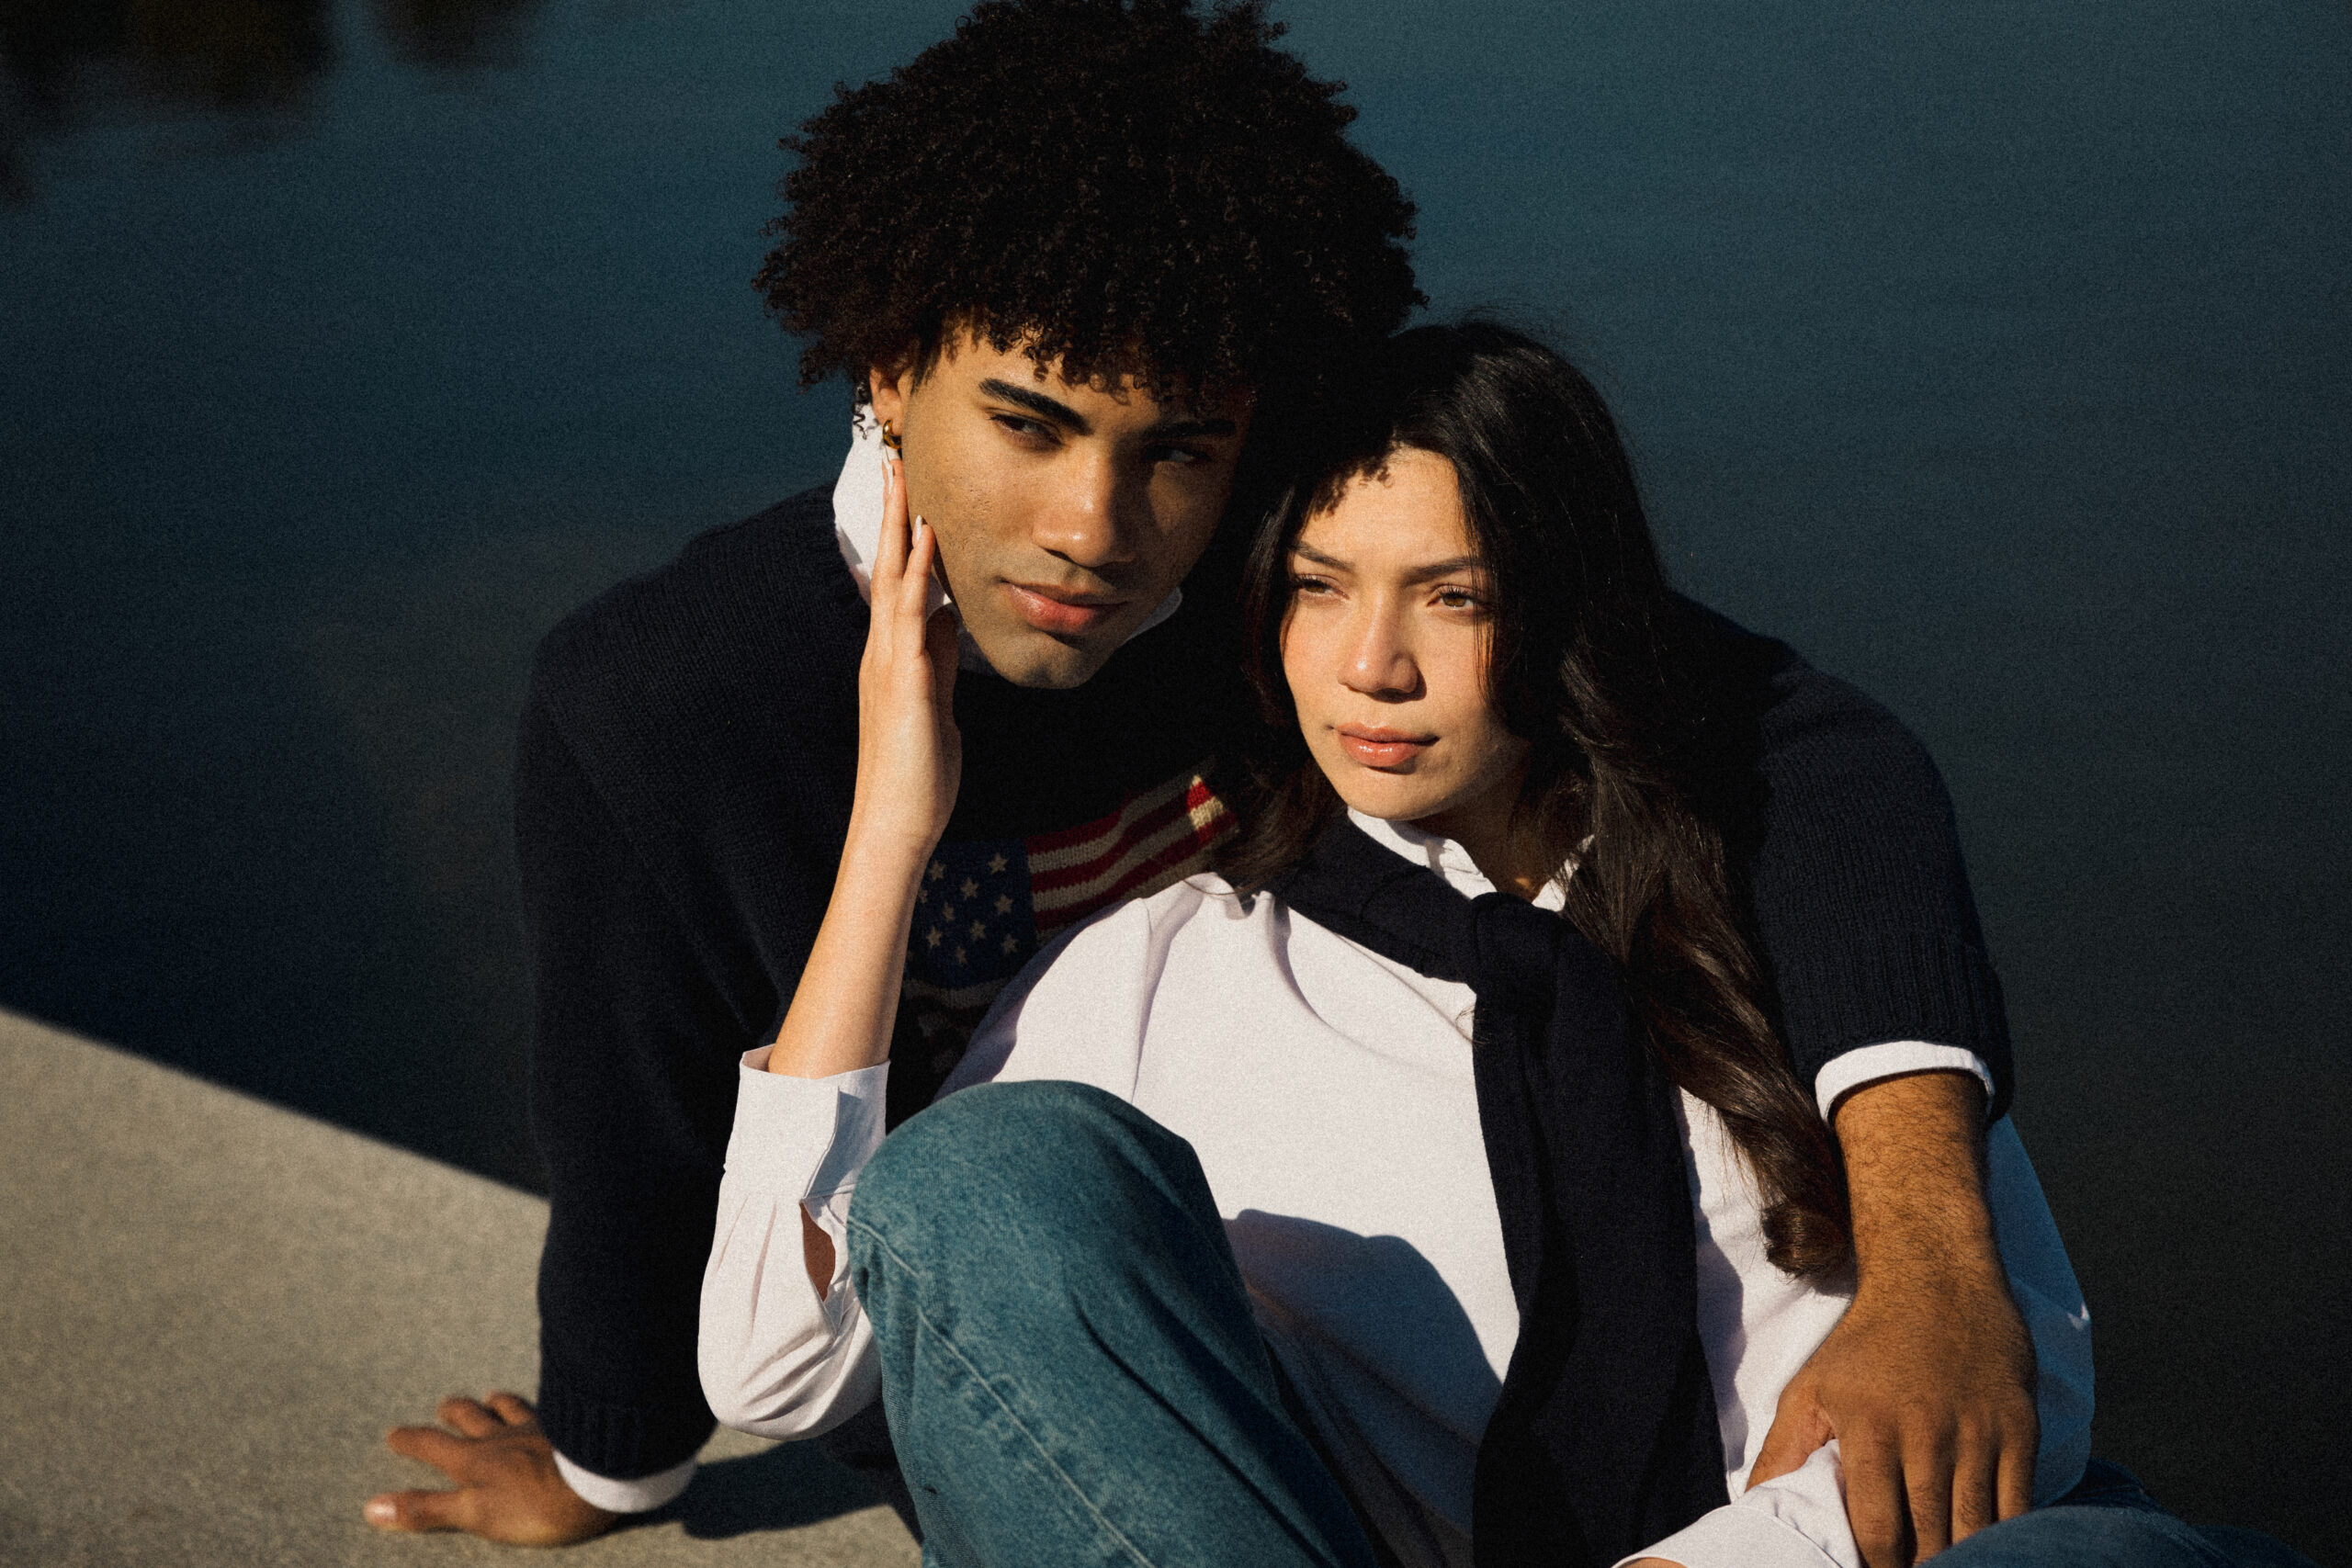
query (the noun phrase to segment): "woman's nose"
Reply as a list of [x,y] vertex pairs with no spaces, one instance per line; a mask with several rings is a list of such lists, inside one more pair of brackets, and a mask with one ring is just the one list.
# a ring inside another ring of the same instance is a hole
[[1341,680],[1348,688],[1363,695],[1396,698],[1417,695],[1420,682],[1417,663],[1393,616],[1375,607],[1363,615],[1351,638],[1341,673]]

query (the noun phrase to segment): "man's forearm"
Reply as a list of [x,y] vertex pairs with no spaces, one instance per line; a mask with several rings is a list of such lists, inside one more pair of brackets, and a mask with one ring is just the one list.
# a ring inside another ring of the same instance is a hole
[[1848,1517],[1860,1554],[1871,1568],[1902,1568],[2028,1506],[2038,1442],[2034,1348],[2012,1299],[1985,1191],[1983,1084],[1973,1072],[1933,1071],[1882,1080],[1848,1094],[1833,1115],[1848,1173],[1858,1270],[1853,1306],[1784,1392],[1750,1482],[1792,1471],[1832,1436],[1841,1441]]
[[1859,1289],[1867,1292],[1877,1279],[1891,1272],[1916,1280],[1920,1274],[1998,1268],[1998,1255],[1984,1191],[1984,1094],[1981,1083],[1970,1073],[1936,1070],[1881,1080],[1852,1091],[1835,1108],[1833,1125],[1844,1156],[1852,1212]]

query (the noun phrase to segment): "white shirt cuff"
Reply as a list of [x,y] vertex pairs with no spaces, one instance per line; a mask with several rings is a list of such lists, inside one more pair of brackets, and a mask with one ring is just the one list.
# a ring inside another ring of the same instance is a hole
[[1996,1091],[1989,1066],[1977,1054],[1962,1048],[1916,1041],[1901,1041],[1858,1048],[1838,1056],[1822,1068],[1815,1080],[1816,1100],[1825,1121],[1832,1118],[1838,1101],[1855,1089],[1889,1077],[1932,1070],[1960,1070],[1973,1073],[1984,1086],[1988,1106]]
[[1620,1561],[1617,1568],[1650,1556],[1690,1568],[1862,1568],[1845,1515],[1842,1470],[1836,1440],[1815,1451],[1800,1469],[1748,1490],[1736,1501],[1711,1511],[1666,1540]]
[[1811,1541],[1764,1513],[1728,1505],[1710,1512],[1664,1541],[1622,1561],[1621,1565],[1652,1556],[1688,1568],[1840,1568],[1836,1560],[1823,1552]]
[[771,1046],[746,1052],[741,1059],[734,1122],[726,1158],[726,1171],[738,1187],[794,1201],[853,1189],[857,1173],[878,1147],[884,1135],[888,1063],[822,1078],[803,1078],[765,1071]]
[[553,1456],[560,1476],[577,1495],[594,1506],[614,1513],[640,1513],[662,1507],[683,1493],[697,1472],[698,1461],[691,1458],[672,1468],[649,1476],[629,1480],[615,1480],[587,1471],[557,1450]]

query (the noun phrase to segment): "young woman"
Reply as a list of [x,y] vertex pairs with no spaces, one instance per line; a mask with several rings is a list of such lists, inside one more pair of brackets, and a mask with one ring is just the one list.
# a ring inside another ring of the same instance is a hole
[[[1833,1143],[1773,1039],[1758,965],[1743,937],[1726,845],[1739,831],[1741,691],[1695,684],[1693,649],[1721,630],[1666,590],[1612,424],[1587,382],[1554,354],[1498,327],[1409,333],[1258,539],[1248,584],[1266,696],[1283,739],[1226,869],[1110,912],[1052,943],[998,1001],[936,1105],[883,1141],[883,1089],[899,973],[956,780],[951,617],[926,613],[933,541],[889,483],[865,666],[857,822],[808,974],[773,1047],[748,1055],[702,1306],[701,1375],[722,1421],[779,1438],[814,1435],[883,1395],[932,1561],[960,1568],[1012,1563],[1859,1565],[1833,1442],[1796,1472],[1747,1486],[1781,1391],[1846,1310],[1851,1258]],[[2002,1255],[2040,1362],[2039,1462],[2000,1479],[2007,1512],[2067,1500],[1973,1535],[1952,1561],[2212,1563],[2211,1549],[2088,1457],[2088,1318],[2025,1154],[2006,1120],[1987,1132],[1988,1190]]]

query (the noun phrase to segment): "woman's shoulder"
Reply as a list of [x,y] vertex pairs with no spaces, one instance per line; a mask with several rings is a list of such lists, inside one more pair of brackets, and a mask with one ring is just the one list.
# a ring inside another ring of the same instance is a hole
[[1103,909],[1048,941],[999,997],[976,1031],[970,1048],[945,1087],[947,1091],[990,1078],[1071,1077],[1127,1096],[1157,991],[1167,975],[1171,953],[1204,925],[1253,918],[1249,906],[1219,877],[1203,874]]
[[1254,899],[1236,892],[1223,877],[1210,871],[1188,875],[1151,893],[1118,903],[1091,916],[1061,939],[1065,949],[1113,944],[1137,935],[1169,936],[1200,920],[1246,920],[1270,912],[1266,895]]

